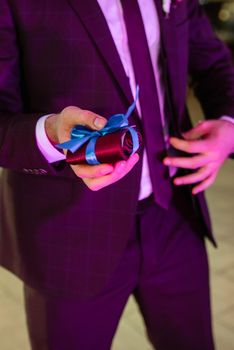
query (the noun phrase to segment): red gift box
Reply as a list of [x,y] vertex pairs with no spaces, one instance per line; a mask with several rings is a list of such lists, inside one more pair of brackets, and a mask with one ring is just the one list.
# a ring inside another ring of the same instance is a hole
[[[133,147],[132,137],[130,132],[126,129],[121,129],[121,130],[99,137],[96,142],[95,149],[95,153],[97,160],[101,163],[114,163],[121,160],[127,160],[132,153]],[[86,157],[86,151],[87,143],[79,149],[74,153],[70,151],[67,152],[67,156],[66,161],[71,164],[87,164]],[[139,143],[141,147],[142,142],[142,138],[140,133],[138,132]],[[137,152],[141,149],[139,148]]]

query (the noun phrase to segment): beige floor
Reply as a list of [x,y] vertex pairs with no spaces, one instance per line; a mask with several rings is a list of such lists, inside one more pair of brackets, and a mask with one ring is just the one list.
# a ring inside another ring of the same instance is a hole
[[[207,193],[208,198],[214,225],[214,230],[219,243],[219,250],[214,250],[209,243],[208,248],[210,259],[211,273],[212,299],[214,322],[214,328],[217,347],[217,350],[234,350],[234,210],[234,188],[233,184],[234,162],[228,160],[222,170],[215,184]],[[23,310],[21,282],[4,270],[0,268],[0,350],[29,350],[28,340],[25,325],[25,321]],[[144,327],[136,306],[132,298],[130,298],[119,326],[118,331],[113,344],[112,350],[148,350],[152,349],[145,337]]]

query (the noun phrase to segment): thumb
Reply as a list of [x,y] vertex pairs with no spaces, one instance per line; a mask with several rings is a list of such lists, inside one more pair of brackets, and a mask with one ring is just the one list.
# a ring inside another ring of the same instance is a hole
[[107,123],[107,119],[90,111],[81,109],[73,106],[69,106],[64,109],[61,113],[57,115],[59,120],[58,125],[58,131],[60,143],[64,142],[70,139],[70,134],[72,129],[77,125],[85,126],[93,130],[99,130],[103,128]]
[[99,115],[88,110],[84,110],[80,108],[74,106],[70,106],[68,107],[67,107],[60,113],[64,123],[64,125],[65,123],[67,128],[71,128],[77,125],[82,125],[94,130],[98,130],[104,127],[107,121],[105,118]]

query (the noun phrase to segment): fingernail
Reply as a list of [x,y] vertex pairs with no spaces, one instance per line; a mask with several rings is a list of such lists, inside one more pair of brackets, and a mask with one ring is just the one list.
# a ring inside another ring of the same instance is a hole
[[116,167],[116,171],[118,172],[122,172],[126,164],[126,162],[124,161],[122,161],[118,163]]
[[175,185],[180,185],[181,183],[182,182],[178,179],[175,179],[174,182]]
[[164,159],[164,161],[163,161],[165,165],[170,165],[170,160],[168,159]]
[[100,129],[104,127],[106,122],[105,123],[105,119],[103,118],[98,117],[96,118],[95,118],[94,122],[94,126],[98,129]]
[[137,163],[139,159],[139,155],[137,153],[135,154],[132,156],[131,156],[130,160],[130,164],[132,164]]

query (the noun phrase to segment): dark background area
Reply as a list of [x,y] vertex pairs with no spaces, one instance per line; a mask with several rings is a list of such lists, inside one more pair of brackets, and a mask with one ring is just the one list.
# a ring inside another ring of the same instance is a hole
[[218,36],[225,42],[226,42],[231,49],[234,57],[234,0],[200,0],[200,2],[204,7]]

